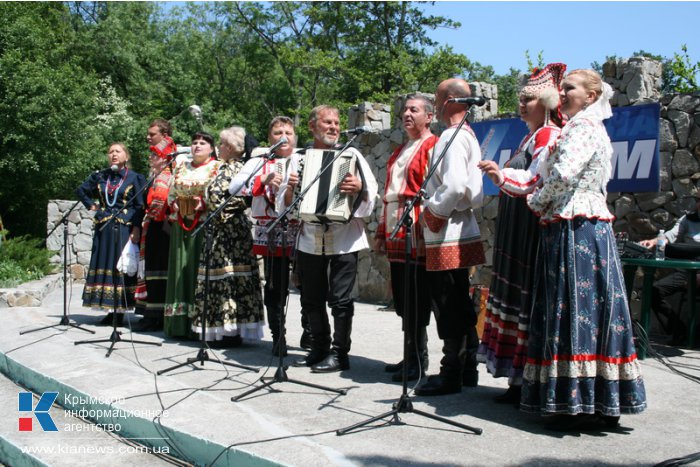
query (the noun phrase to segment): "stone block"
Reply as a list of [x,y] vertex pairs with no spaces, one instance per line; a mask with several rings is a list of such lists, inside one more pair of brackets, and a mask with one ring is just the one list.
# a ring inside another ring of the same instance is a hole
[[678,147],[678,143],[675,138],[675,134],[673,126],[670,121],[665,119],[661,119],[659,129],[659,141],[660,139],[659,150],[662,151],[667,151],[671,152],[675,151]]
[[390,139],[390,141],[399,145],[403,143],[405,138],[405,134],[402,130],[398,129],[396,129],[391,132]]
[[349,109],[348,114],[348,128],[355,128],[362,125],[358,125],[358,121],[360,114],[358,109],[357,106],[353,106]]
[[689,114],[685,112],[677,110],[668,110],[668,117],[673,123],[675,130],[677,140],[680,147],[686,147],[689,135],[691,118]]
[[673,191],[676,195],[677,198],[693,197],[695,193],[696,189],[695,184],[691,178],[677,178],[672,181]]
[[691,129],[688,137],[687,146],[689,149],[693,149],[700,144],[700,125],[694,124]]
[[623,195],[614,202],[614,213],[617,218],[624,218],[627,214],[631,212],[634,206],[635,206],[634,199],[631,195]]
[[[677,218],[678,218],[690,211],[695,210],[696,203],[694,197],[687,197],[685,198],[680,198],[668,203],[665,207],[667,211]],[[666,226],[667,229],[671,228],[673,224]]]
[[79,229],[81,233],[88,235],[92,235],[92,234],[94,223],[92,219],[82,219],[79,225]]
[[388,112],[382,112],[381,116],[382,116],[381,122],[382,124],[382,128],[385,130],[390,130],[391,128],[391,114]]
[[674,152],[672,163],[672,173],[674,177],[683,177],[690,176],[700,170],[700,164],[696,158],[687,149],[679,149]]
[[640,212],[630,213],[626,218],[628,222],[630,235],[631,238],[644,239],[652,238],[657,232],[658,228],[652,224],[648,214]]
[[73,243],[73,247],[75,251],[91,251],[92,247],[92,236],[83,233],[79,233],[81,234],[76,235]]
[[28,291],[23,291],[15,290],[8,293],[6,297],[7,303],[9,307],[37,307],[41,306],[41,299],[36,297],[36,296]]
[[89,251],[80,251],[75,254],[75,257],[78,264],[85,265],[85,266],[89,265],[91,256],[91,251],[87,250]]
[[46,245],[47,249],[51,251],[61,251],[63,247],[63,234],[60,230],[56,230],[52,235],[47,238]]
[[651,212],[649,216],[652,222],[664,228],[665,230],[671,226],[675,223],[675,219],[667,209],[657,209]]
[[381,141],[376,145],[372,148],[371,153],[372,154],[376,156],[383,156],[389,154],[389,141],[385,139]]
[[630,102],[635,102],[640,99],[647,96],[646,90],[644,86],[644,81],[642,75],[634,72],[629,80],[624,91],[628,98]]
[[69,267],[69,273],[73,278],[75,280],[81,280],[85,279],[87,273],[87,269],[85,266],[78,264],[74,264]]
[[670,110],[679,110],[679,111],[691,113],[699,109],[700,109],[700,98],[694,96],[688,95],[675,95],[672,99],[668,105]]
[[382,113],[376,110],[372,109],[371,109],[367,111],[366,115],[370,122],[379,121],[381,122],[382,118]]
[[649,211],[664,206],[668,202],[675,198],[673,192],[652,192],[648,193],[639,193],[635,195],[636,202],[642,211]]
[[81,220],[81,215],[79,211],[75,210],[74,210],[68,215],[68,219],[70,223],[78,224]]
[[606,61],[603,65],[603,76],[609,78],[614,78],[616,77],[617,69],[617,65],[615,61],[613,60],[609,60],[611,61]]
[[658,153],[660,154],[660,191],[671,191],[671,175],[672,169],[671,163],[673,154],[670,152],[663,152]]
[[48,205],[47,206],[47,219],[52,220],[57,220],[60,218],[58,204],[54,201],[49,201]]

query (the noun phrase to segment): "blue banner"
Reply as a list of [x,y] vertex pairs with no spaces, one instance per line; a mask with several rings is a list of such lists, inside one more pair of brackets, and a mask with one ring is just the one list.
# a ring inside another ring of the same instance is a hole
[[[612,160],[613,176],[607,187],[609,192],[655,192],[659,190],[659,125],[660,105],[656,103],[645,105],[613,108],[613,117],[603,122],[610,137],[614,151]],[[482,160],[496,160],[502,168],[517,149],[521,141],[529,133],[526,124],[517,118],[474,123],[472,127],[480,143],[482,151]],[[484,176],[484,192],[488,195],[497,195],[499,190]]]

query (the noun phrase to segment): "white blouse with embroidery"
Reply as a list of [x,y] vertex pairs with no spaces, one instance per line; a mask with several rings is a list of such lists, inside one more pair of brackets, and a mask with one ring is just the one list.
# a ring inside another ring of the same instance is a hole
[[506,167],[502,169],[504,181],[500,188],[504,193],[514,197],[521,197],[531,193],[541,184],[541,177],[539,171],[540,166],[549,156],[556,146],[556,142],[562,130],[558,127],[553,125],[547,125],[539,128],[525,137],[516,152],[514,157],[523,152],[530,155],[531,161],[530,165],[525,169],[517,169]]
[[611,175],[611,160],[613,152],[609,137],[601,120],[589,118],[585,110],[575,115],[564,127],[557,147],[549,158],[540,164],[540,175],[543,180],[543,186],[527,197],[529,207],[539,216],[541,222],[550,222],[577,217],[595,218],[612,221],[614,217],[607,207],[606,198],[607,192],[606,187]]

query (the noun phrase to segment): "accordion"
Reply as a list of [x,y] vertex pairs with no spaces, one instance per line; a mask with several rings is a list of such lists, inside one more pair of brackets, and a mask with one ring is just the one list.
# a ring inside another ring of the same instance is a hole
[[[273,160],[274,168],[274,172],[280,175],[284,179],[290,163],[291,158],[286,158],[278,157]],[[251,154],[251,158],[266,156],[269,152],[269,148],[261,147],[257,147],[252,150]]]
[[[343,223],[349,222],[352,216],[354,203],[357,196],[340,193],[340,185],[347,173],[354,174],[357,162],[357,156],[351,152],[343,152],[311,187],[304,197],[299,208],[299,214],[302,220],[306,222],[320,224]],[[305,190],[316,177],[322,168],[329,165],[338,152],[334,150],[312,149],[307,149],[304,159],[304,163],[301,181],[301,190]]]

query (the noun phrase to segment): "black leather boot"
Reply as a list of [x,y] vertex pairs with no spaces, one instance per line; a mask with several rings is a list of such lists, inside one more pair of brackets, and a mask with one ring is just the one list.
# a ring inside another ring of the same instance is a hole
[[[112,326],[113,322],[114,312],[109,312],[106,316],[101,319],[96,325],[107,326]],[[116,323],[118,327],[123,326],[124,313],[117,313],[116,318]]]
[[328,351],[317,349],[313,349],[307,353],[307,355],[293,362],[291,366],[298,367],[310,367],[322,361],[329,355]]
[[462,381],[462,385],[466,387],[476,387],[478,384],[478,378],[479,378],[477,366],[478,366],[477,356],[479,341],[477,332],[475,327],[468,328],[466,339],[466,353]]
[[462,374],[466,349],[466,336],[459,338],[450,338],[444,339],[443,352],[443,357],[441,361],[440,374],[429,376],[427,381],[415,390],[415,393],[420,396],[433,396],[457,393],[461,392],[462,382]]
[[299,346],[303,349],[310,350],[313,348],[313,340],[308,318],[307,314],[302,307],[301,314],[301,318],[302,334],[300,340]]
[[312,335],[312,348],[306,356],[292,363],[293,366],[298,367],[306,366],[310,367],[324,360],[330,353],[330,325],[325,310],[320,313],[313,314],[307,312],[308,323],[308,327]]
[[285,337],[284,336],[284,329],[280,329],[280,312],[284,312],[281,308],[275,307],[267,307],[267,314],[268,324],[272,337],[273,342],[272,355],[279,356],[280,344],[282,347],[283,356],[288,356]]
[[332,347],[330,354],[322,361],[312,366],[311,371],[315,373],[326,373],[346,370],[350,369],[348,354],[350,349],[351,343],[352,316],[347,316],[340,317],[334,317],[334,329]]
[[149,317],[145,317],[131,327],[132,331],[137,332],[157,332],[163,330],[163,325],[162,320],[155,317]]
[[[427,330],[425,326],[420,326],[416,337],[409,336],[408,349],[408,354],[407,381],[412,381],[416,380],[420,377],[424,377],[429,365],[427,342]],[[392,375],[391,379],[395,382],[401,382],[403,379],[403,364],[400,369]]]

